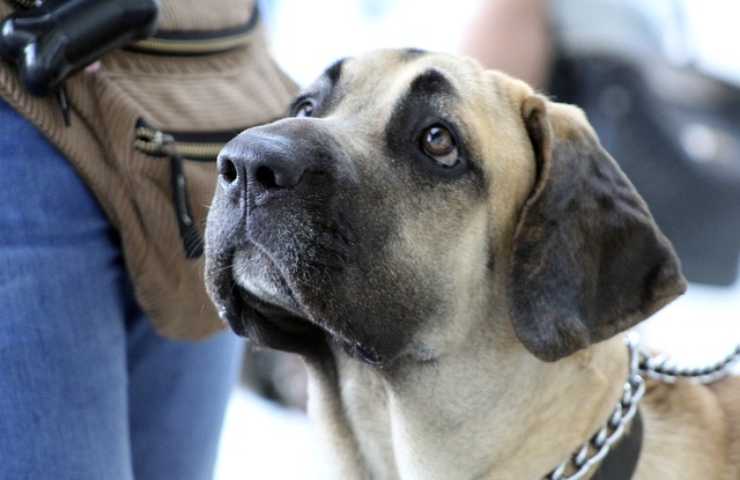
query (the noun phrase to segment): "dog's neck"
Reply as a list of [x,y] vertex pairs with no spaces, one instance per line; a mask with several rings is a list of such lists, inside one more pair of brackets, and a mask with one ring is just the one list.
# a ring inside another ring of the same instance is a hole
[[320,428],[331,451],[331,463],[337,468],[336,479],[505,479],[540,478],[566,458],[605,421],[621,393],[627,370],[627,356],[622,337],[618,337],[555,363],[543,363],[522,349],[504,351],[490,348],[485,339],[428,363],[407,363],[391,371],[376,369],[350,357],[340,350],[320,361],[308,361],[309,376],[310,413]]

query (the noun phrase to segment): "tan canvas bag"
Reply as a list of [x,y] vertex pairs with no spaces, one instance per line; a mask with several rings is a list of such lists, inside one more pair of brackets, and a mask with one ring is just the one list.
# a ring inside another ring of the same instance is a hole
[[[24,91],[11,67],[0,62],[0,95],[35,125],[63,152],[94,193],[120,236],[123,253],[139,302],[161,334],[178,339],[198,339],[222,326],[205,292],[203,280],[203,259],[197,248],[216,183],[215,158],[222,145],[240,131],[283,115],[296,87],[279,69],[267,52],[263,31],[252,0],[162,0],[157,35],[128,48],[109,53],[101,60],[100,67],[75,74],[65,82],[71,108],[71,125],[66,128],[56,100],[33,98]],[[11,13],[11,8],[0,1],[0,19]]]

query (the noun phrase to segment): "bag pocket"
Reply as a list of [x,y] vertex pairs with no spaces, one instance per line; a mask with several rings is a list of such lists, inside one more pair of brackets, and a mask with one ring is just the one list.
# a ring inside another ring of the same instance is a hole
[[134,146],[136,150],[156,158],[165,158],[169,163],[173,213],[176,220],[185,257],[189,259],[199,258],[203,253],[203,241],[201,233],[196,225],[188,189],[188,181],[185,169],[186,162],[214,163],[221,148],[232,138],[248,127],[233,130],[206,132],[166,132],[152,127],[141,118],[136,122]]
[[[171,57],[130,52],[118,52],[104,60],[101,68],[88,85],[69,86],[75,108],[85,111],[86,120],[106,150],[103,161],[116,175],[115,194],[102,188],[93,189],[118,229],[126,262],[139,303],[162,335],[178,339],[197,339],[223,327],[206,293],[204,284],[203,237],[206,218],[217,180],[216,158],[221,147],[243,129],[271,121],[284,113],[296,87],[275,65],[258,37],[248,46],[222,53],[192,57]],[[101,159],[76,159],[88,169],[102,169]]]

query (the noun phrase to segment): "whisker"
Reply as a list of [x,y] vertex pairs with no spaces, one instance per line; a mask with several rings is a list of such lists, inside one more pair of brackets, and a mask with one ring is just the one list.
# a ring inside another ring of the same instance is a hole
[[221,273],[233,268],[234,266],[232,262],[231,264],[220,267],[213,270],[212,269],[213,273]]

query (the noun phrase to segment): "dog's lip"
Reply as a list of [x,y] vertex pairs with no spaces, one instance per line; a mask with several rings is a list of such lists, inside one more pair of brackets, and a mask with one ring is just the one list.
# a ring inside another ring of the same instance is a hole
[[[269,302],[262,299],[256,295],[241,287],[236,287],[238,299],[241,302],[242,306],[250,309],[264,320],[274,324],[279,328],[287,333],[299,334],[306,331],[306,327],[313,324],[305,317],[278,305]],[[244,314],[241,317],[243,323],[244,321]]]
[[222,318],[228,322],[235,334],[248,338],[258,344],[271,348],[299,353],[309,353],[314,351],[322,345],[325,333],[323,329],[306,318],[263,300],[242,287],[235,286],[234,292],[227,300],[222,310],[223,314]]
[[[258,344],[271,348],[309,355],[326,353],[329,344],[335,344],[354,356],[371,365],[382,366],[390,359],[386,358],[370,346],[366,345],[349,332],[338,329],[329,323],[313,317],[309,312],[304,312],[300,302],[296,302],[297,311],[272,303],[239,284],[234,276],[233,266],[234,254],[220,255],[218,263],[214,263],[208,284],[211,297],[223,322],[228,324],[236,335],[248,338]],[[291,297],[295,300],[288,282],[285,282]]]
[[264,301],[241,287],[235,287],[236,293],[228,300],[229,306],[224,306],[222,319],[228,322],[234,333],[268,347],[300,354],[313,355],[326,351],[329,342],[340,346],[350,355],[358,358],[370,365],[383,368],[393,358],[385,358],[373,348],[358,341],[349,339],[340,333],[291,312],[281,307]]
[[[236,293],[232,302],[234,307],[228,310],[229,314],[228,321],[236,334],[260,342],[267,340],[267,345],[273,348],[292,351],[298,353],[307,353],[317,348],[319,338],[326,339],[327,335],[342,346],[348,353],[371,365],[379,366],[385,363],[383,358],[374,350],[356,341],[352,341],[306,318],[289,311],[284,308],[265,301],[242,287],[235,287]],[[264,336],[269,335],[269,340]]]
[[217,307],[220,318],[223,322],[228,324],[235,333],[240,336],[246,336],[246,326],[243,320],[242,314],[243,312],[242,307],[237,298],[234,297],[226,299],[219,303]]

